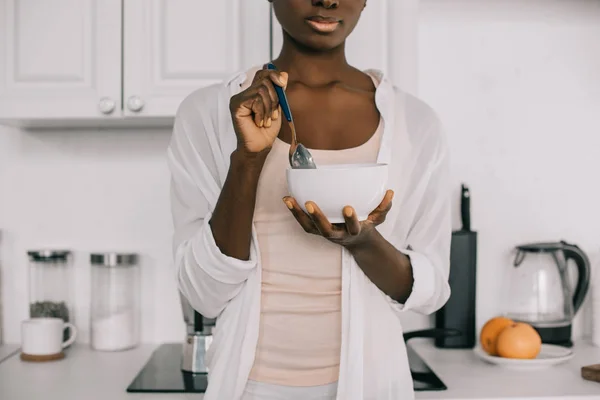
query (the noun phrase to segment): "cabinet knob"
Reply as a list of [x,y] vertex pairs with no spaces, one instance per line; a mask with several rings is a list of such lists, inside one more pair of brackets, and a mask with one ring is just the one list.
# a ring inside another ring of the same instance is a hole
[[99,108],[102,113],[107,115],[112,113],[115,109],[116,105],[115,101],[108,97],[102,97],[99,101]]
[[144,106],[144,102],[140,97],[136,96],[131,96],[128,98],[127,105],[128,109],[133,112],[137,112],[141,111]]

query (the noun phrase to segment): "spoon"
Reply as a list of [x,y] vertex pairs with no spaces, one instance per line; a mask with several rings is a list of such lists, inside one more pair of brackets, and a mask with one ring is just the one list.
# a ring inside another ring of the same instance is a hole
[[[297,141],[296,131],[288,101],[283,88],[274,84],[282,110],[291,128],[292,136],[289,153],[289,160],[290,164],[293,169],[316,169],[316,165],[314,162],[311,154],[306,147]],[[267,69],[272,70],[278,69],[271,63],[267,64]]]

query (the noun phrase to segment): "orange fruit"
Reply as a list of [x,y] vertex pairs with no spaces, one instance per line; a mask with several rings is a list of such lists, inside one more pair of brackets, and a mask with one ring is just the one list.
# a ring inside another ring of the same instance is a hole
[[521,322],[516,322],[503,329],[498,336],[496,344],[498,355],[505,358],[526,359],[535,359],[541,350],[541,338],[538,332],[529,324]]
[[497,316],[487,321],[482,328],[480,335],[480,343],[484,351],[490,355],[497,356],[497,339],[499,335],[505,328],[514,323],[514,321],[508,318],[500,316]]

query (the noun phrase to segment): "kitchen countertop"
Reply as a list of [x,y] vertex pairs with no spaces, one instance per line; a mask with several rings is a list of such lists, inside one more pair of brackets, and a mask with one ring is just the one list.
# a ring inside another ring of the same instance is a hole
[[[600,362],[600,348],[579,342],[574,349],[576,353],[575,357],[566,363],[543,370],[531,371],[513,371],[485,363],[476,357],[471,350],[435,349],[429,339],[411,339],[410,344],[444,382],[449,390],[417,392],[416,399],[480,399],[484,400],[505,399],[591,400],[600,398],[600,384],[583,380],[580,375],[581,366]],[[130,351],[111,353],[93,351],[85,345],[76,345],[68,351],[65,360],[42,364],[22,362],[17,354],[0,363],[0,399],[5,400],[51,400],[55,399],[66,400],[160,400],[203,399],[202,394],[160,393],[127,393],[126,389],[158,345],[146,344]]]
[[448,387],[447,391],[417,393],[417,399],[483,399],[488,400],[511,399],[585,400],[600,399],[600,383],[586,381],[581,376],[581,366],[600,363],[600,347],[595,347],[585,342],[578,342],[573,349],[576,355],[567,362],[544,369],[524,371],[511,370],[487,363],[478,358],[472,350],[438,349],[425,339],[414,339],[409,342],[428,365]]
[[19,349],[19,345],[9,344],[1,344],[0,347],[0,363],[7,358],[8,358],[12,355]]

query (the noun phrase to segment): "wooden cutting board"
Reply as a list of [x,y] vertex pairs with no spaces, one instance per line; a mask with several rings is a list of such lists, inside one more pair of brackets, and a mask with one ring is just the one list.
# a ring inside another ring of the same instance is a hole
[[598,382],[600,382],[600,364],[593,364],[595,365],[591,365],[582,367],[581,372],[582,378],[588,380]]

